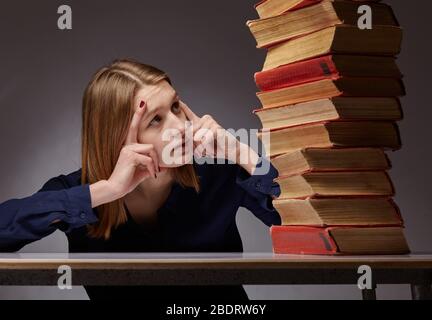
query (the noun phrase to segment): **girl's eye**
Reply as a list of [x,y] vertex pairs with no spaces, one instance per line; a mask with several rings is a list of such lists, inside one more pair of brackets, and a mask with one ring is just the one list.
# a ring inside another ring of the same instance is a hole
[[155,121],[160,121],[161,119],[159,115],[155,116],[149,123],[149,126],[155,125],[158,123]]
[[177,113],[178,112],[180,112],[180,105],[178,101],[176,102],[172,105],[172,107],[173,111]]
[[[180,105],[179,101],[176,101],[171,107],[174,113],[180,113],[181,111]],[[153,126],[158,124],[162,119],[159,115],[157,115],[149,122],[149,126]]]

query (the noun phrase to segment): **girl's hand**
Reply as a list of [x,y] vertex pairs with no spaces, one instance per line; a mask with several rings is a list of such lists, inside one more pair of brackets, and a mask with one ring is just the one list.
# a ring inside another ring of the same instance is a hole
[[143,181],[151,177],[152,178],[156,179],[157,173],[162,171],[159,167],[159,162],[157,153],[154,148],[153,144],[142,144],[138,143],[138,131],[141,120],[146,108],[146,104],[143,100],[135,112],[132,119],[126,140],[121,151],[115,167],[108,181],[111,186],[118,194],[121,197],[131,192]]
[[186,104],[182,103],[180,104],[188,119],[192,123],[194,147],[194,154],[198,157],[208,156],[211,157],[222,157],[238,164],[245,169],[248,173],[252,175],[255,169],[259,159],[259,155],[248,145],[240,142],[233,134],[223,128],[209,115],[205,115],[202,117],[198,117]]
[[220,157],[236,162],[237,158],[237,154],[240,148],[240,141],[233,135],[218,124],[211,115],[205,115],[199,118],[186,104],[182,103],[180,105],[185,113],[188,120],[192,122],[192,132],[194,148],[194,155],[198,157],[202,157],[206,156],[211,157]]

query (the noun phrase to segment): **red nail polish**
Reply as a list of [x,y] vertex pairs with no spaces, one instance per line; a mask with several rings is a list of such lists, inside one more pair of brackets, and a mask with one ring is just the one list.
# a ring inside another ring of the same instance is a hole
[[143,108],[145,104],[145,102],[143,101],[141,101],[140,106],[140,108]]

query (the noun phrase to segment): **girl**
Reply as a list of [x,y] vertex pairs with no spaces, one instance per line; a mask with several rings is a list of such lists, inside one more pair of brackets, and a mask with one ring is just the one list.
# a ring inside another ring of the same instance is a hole
[[[198,117],[177,95],[168,76],[157,68],[130,60],[117,60],[96,72],[85,91],[82,108],[82,167],[77,171],[49,179],[38,192],[26,198],[8,200],[0,205],[0,251],[7,252],[17,251],[27,244],[47,236],[58,229],[66,233],[70,252],[243,252],[242,243],[235,221],[235,214],[240,206],[247,208],[268,226],[281,223],[280,218],[271,201],[280,195],[279,185],[272,180],[278,176],[277,170],[263,157],[222,128],[210,115]],[[248,298],[242,286],[173,286],[110,287],[84,286],[90,299],[103,298],[185,299]],[[196,158],[217,156],[230,161],[216,164],[197,163]],[[163,136],[169,129],[178,132],[180,138],[174,145]],[[265,164],[270,168],[265,174],[257,175],[255,170]],[[217,136],[229,144],[223,149]],[[240,161],[240,154],[246,155],[246,161]],[[167,153],[168,146],[173,150]],[[222,153],[216,151],[227,149]]]

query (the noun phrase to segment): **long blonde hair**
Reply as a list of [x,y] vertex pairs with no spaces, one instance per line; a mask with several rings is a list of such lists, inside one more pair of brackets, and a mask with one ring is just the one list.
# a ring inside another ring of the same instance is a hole
[[[134,97],[140,89],[147,85],[154,85],[161,81],[165,80],[172,84],[167,74],[155,67],[137,62],[129,59],[114,60],[111,65],[103,67],[95,73],[85,90],[82,103],[82,167],[81,184],[91,184],[104,179],[108,179],[113,171],[126,138],[134,110],[133,105]],[[91,237],[109,239],[113,228],[116,228],[127,221],[127,216],[123,198],[97,207],[99,221],[93,225],[88,226],[88,233]],[[199,192],[199,180],[191,163],[172,169],[174,180],[184,187],[192,187]]]

